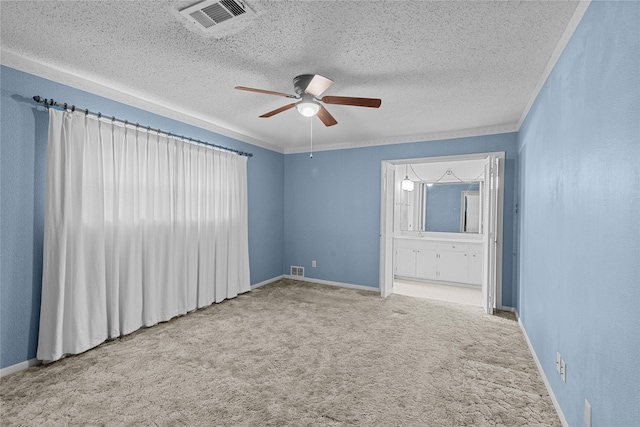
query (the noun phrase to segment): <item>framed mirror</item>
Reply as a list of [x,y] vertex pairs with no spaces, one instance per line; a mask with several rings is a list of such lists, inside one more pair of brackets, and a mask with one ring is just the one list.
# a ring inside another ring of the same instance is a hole
[[399,202],[400,206],[400,231],[432,232],[465,233],[477,234],[481,233],[482,215],[482,206],[480,194],[481,182],[460,183],[462,182],[429,184],[424,182],[416,182],[413,191],[402,191]]
[[[424,185],[425,194],[424,209],[424,225],[423,229],[418,231],[458,233],[457,232],[479,233],[479,226],[480,222],[478,205],[474,211],[469,211],[468,199],[465,194],[474,193],[478,196],[475,203],[479,202],[479,183],[447,183],[439,184]],[[471,231],[472,227],[467,227],[467,224],[476,224],[474,231]]]

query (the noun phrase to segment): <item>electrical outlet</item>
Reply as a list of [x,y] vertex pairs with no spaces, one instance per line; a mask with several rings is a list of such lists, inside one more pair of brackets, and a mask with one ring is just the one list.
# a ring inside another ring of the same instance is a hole
[[560,373],[561,375],[561,368],[560,368],[562,357],[561,359],[561,354],[558,352],[557,351],[556,358],[556,369],[559,375]]
[[561,359],[560,366],[560,374],[563,382],[566,382],[566,364],[564,360],[565,359]]
[[584,418],[584,420],[586,427],[591,427],[591,406],[588,400],[585,398]]
[[316,261],[314,260],[312,260],[311,264],[312,268],[316,268]]

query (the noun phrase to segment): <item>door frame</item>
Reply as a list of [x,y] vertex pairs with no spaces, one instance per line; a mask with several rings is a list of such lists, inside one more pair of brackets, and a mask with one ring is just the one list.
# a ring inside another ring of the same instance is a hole
[[381,211],[380,234],[380,267],[379,286],[382,297],[386,297],[393,292],[393,282],[395,267],[393,244],[389,245],[389,240],[393,241],[396,236],[393,216],[399,214],[395,208],[395,192],[400,190],[396,185],[388,186],[389,175],[388,170],[394,170],[399,165],[422,163],[437,163],[487,159],[491,156],[499,157],[498,170],[497,215],[497,236],[495,264],[495,281],[493,285],[494,308],[502,309],[502,275],[503,249],[503,228],[505,173],[505,152],[484,152],[472,154],[386,160],[381,161]]
[[393,292],[394,273],[395,269],[394,245],[394,234],[393,230],[394,226],[395,192],[395,165],[383,161],[381,167],[381,214],[380,237],[380,257],[379,286],[382,298],[385,298]]

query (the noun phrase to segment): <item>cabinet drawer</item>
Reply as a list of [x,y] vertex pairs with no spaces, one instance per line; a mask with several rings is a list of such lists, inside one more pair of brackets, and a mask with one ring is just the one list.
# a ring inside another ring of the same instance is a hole
[[416,242],[412,240],[404,239],[396,239],[395,241],[395,245],[397,249],[416,249],[417,247]]
[[439,243],[437,248],[441,251],[467,252],[468,252],[469,248],[469,244],[451,243]]
[[436,251],[438,246],[438,242],[428,241],[420,241],[418,247],[416,247],[420,250],[431,250]]
[[415,240],[403,239],[396,239],[396,248],[400,249],[401,248],[421,250],[437,250],[437,242],[421,240],[413,239]]
[[469,250],[472,254],[473,253],[482,255],[483,251],[483,249],[482,244],[478,243],[479,244],[469,244]]

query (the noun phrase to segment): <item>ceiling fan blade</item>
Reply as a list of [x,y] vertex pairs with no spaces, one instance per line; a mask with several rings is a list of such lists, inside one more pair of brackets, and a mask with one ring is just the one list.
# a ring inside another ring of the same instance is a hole
[[272,91],[265,90],[247,87],[241,86],[235,86],[235,88],[233,89],[260,93],[286,97],[291,98],[296,98],[296,96],[280,92]]
[[347,105],[365,107],[376,108],[380,107],[381,103],[381,99],[373,98],[343,97],[345,96],[326,96],[322,98],[322,102],[329,104]]
[[333,81],[325,77],[316,74],[310,82],[305,90],[306,93],[309,93],[317,97],[321,95],[325,91],[332,85]]
[[291,103],[279,108],[272,111],[266,113],[258,117],[264,118],[267,118],[292,108],[297,104],[295,103]]
[[337,124],[337,122],[335,119],[328,111],[324,106],[320,106],[320,110],[318,111],[317,116],[327,127],[332,126]]

